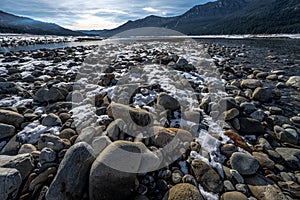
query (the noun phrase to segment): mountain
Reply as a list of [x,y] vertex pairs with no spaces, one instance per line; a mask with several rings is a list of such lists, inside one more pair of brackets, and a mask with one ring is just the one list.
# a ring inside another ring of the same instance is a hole
[[152,15],[145,18],[133,21],[130,21],[114,29],[106,31],[100,33],[101,36],[108,37],[130,29],[146,27],[162,27],[178,31],[188,35],[221,34],[260,34],[283,33],[300,33],[300,4],[299,0],[219,0],[214,2],[210,2],[203,5],[195,6],[182,15],[173,17],[161,17]]
[[85,35],[82,33],[78,32],[69,30],[52,23],[47,23],[39,21],[34,20],[29,18],[16,16],[11,14],[0,11],[0,32],[3,33],[24,33],[42,35],[50,35],[71,36],[76,36]]

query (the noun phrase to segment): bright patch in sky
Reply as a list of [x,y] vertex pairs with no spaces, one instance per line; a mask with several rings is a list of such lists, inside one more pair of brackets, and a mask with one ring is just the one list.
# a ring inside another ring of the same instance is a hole
[[154,0],[143,1],[139,0],[73,0],[0,0],[0,10],[17,15],[29,17],[38,20],[55,23],[67,28],[75,30],[109,29],[115,28],[129,20],[134,20],[145,17],[149,15],[166,16],[173,16],[182,14],[195,5],[203,4],[215,0],[174,0],[170,1]]

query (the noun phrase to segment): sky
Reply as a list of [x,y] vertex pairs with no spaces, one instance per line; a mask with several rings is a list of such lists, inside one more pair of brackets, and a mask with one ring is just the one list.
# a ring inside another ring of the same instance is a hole
[[174,16],[182,14],[195,5],[203,4],[215,0],[171,0],[167,1],[165,0],[0,0],[0,10],[17,15],[29,17],[41,21],[55,23],[66,28],[74,30],[91,30],[112,29],[128,21],[143,18],[149,15],[168,16]]

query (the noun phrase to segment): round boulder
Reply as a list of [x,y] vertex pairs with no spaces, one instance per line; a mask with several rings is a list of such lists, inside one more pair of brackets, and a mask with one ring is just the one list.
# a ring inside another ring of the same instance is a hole
[[188,200],[186,199],[193,200],[203,200],[203,198],[198,188],[193,185],[186,183],[182,183],[174,186],[166,193],[163,199],[164,200]]
[[252,156],[245,153],[239,152],[234,152],[230,158],[230,162],[233,169],[237,170],[241,175],[250,175],[255,174],[259,167],[259,164],[257,160],[253,157]]

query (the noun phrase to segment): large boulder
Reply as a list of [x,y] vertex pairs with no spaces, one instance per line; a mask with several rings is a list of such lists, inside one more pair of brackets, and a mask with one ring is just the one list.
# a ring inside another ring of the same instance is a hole
[[20,114],[16,112],[5,110],[0,110],[0,123],[2,123],[12,125],[15,127],[19,127],[24,120],[24,117]]
[[21,154],[14,156],[0,155],[0,167],[7,168],[14,168],[18,170],[23,180],[27,177],[34,167],[34,160],[31,154]]
[[153,153],[149,151],[143,143],[137,142],[120,141],[116,141],[104,149],[97,158],[93,164],[90,172],[89,185],[89,192],[91,200],[101,199],[103,200],[114,199],[114,200],[129,199],[132,195],[131,191],[135,188],[136,173],[143,173],[156,170],[160,166],[160,161],[158,157]]
[[0,166],[0,199],[3,200],[12,200],[16,199],[18,192],[22,182],[22,179],[20,174],[18,170],[9,168],[1,168]]
[[188,183],[182,183],[174,186],[165,194],[163,200],[198,200],[202,200],[204,199],[201,194],[197,187]]
[[203,186],[205,190],[216,193],[219,193],[223,191],[223,183],[221,178],[217,172],[211,167],[203,161],[199,160],[193,160],[191,164],[192,170],[194,174],[197,181]]
[[239,152],[234,152],[230,158],[231,167],[236,170],[242,175],[250,175],[255,174],[259,167],[259,164],[257,160],[252,156],[245,153]]
[[68,150],[65,155],[64,158],[60,164],[58,171],[53,181],[50,186],[48,191],[46,195],[46,200],[65,200],[82,199],[82,195],[85,188],[88,182],[88,179],[90,167],[95,158],[93,149],[88,144],[84,142],[79,142],[81,143],[77,143]]

